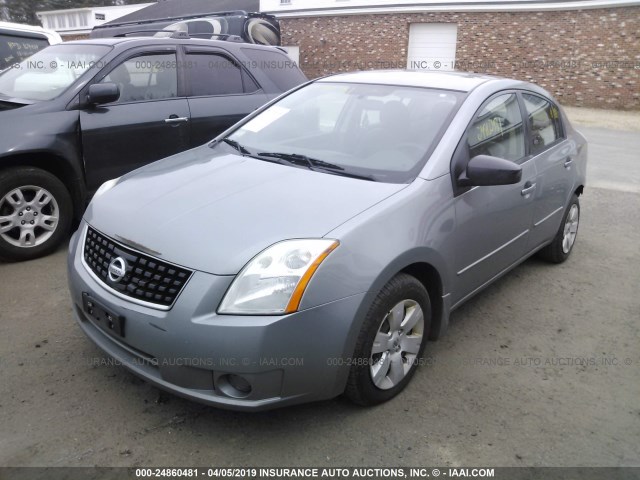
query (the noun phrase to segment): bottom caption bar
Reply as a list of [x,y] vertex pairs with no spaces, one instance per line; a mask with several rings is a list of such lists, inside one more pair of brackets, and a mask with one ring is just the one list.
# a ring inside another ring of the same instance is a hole
[[640,467],[437,467],[179,467],[141,467],[135,468],[117,467],[0,467],[0,480],[125,480],[162,478],[167,479],[295,479],[330,479],[341,480],[362,479],[373,480],[471,478],[487,478],[503,480],[640,480]]

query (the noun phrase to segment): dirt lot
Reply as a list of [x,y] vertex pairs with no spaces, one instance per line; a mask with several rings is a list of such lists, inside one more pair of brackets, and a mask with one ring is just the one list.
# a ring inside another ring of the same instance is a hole
[[[595,184],[608,188],[588,187],[582,201],[582,220],[577,244],[569,261],[557,267],[532,258],[454,313],[450,330],[442,340],[429,346],[426,354],[433,365],[421,368],[406,391],[397,399],[376,408],[362,410],[341,399],[258,414],[222,412],[160,392],[119,367],[95,365],[106,358],[81,332],[72,319],[66,284],[65,251],[30,263],[0,265],[0,466],[157,466],[246,466],[321,465],[360,466],[404,465],[501,466],[546,465],[559,466],[640,466],[640,253],[640,190],[634,179],[638,176],[640,143],[637,134],[595,129],[585,132],[597,139],[590,152]],[[606,167],[613,158],[629,170],[621,172]]]
[[565,110],[570,119],[578,126],[596,127],[622,131],[640,131],[640,114],[635,111],[625,111],[605,110],[588,108],[564,107]]

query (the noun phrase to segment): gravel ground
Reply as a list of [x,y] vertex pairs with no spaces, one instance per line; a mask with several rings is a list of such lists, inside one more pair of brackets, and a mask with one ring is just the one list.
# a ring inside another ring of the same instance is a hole
[[602,128],[623,131],[640,131],[640,112],[636,111],[628,111],[606,110],[586,108],[570,107],[565,106],[564,109],[571,121],[577,126],[582,126]]
[[[18,264],[0,264],[0,466],[281,466],[285,465],[350,466],[420,465],[425,466],[640,466],[640,252],[639,193],[615,188],[588,188],[583,198],[580,233],[573,254],[566,263],[555,267],[532,258],[453,313],[450,331],[440,341],[427,346],[428,367],[421,367],[405,392],[389,403],[370,409],[356,407],[341,399],[256,414],[228,412],[196,404],[159,391],[117,366],[105,366],[106,358],[81,332],[72,319],[67,290],[64,249],[44,259]],[[630,154],[628,168],[640,168]],[[639,141],[629,143],[636,153]],[[606,158],[607,141],[600,148]]]

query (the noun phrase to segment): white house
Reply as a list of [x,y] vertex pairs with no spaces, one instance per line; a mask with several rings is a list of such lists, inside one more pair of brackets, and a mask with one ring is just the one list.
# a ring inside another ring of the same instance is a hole
[[95,26],[108,22],[146,7],[153,3],[143,3],[141,4],[100,7],[93,7],[70,9],[47,11],[41,11],[36,13],[44,28],[55,30],[63,37],[88,35]]

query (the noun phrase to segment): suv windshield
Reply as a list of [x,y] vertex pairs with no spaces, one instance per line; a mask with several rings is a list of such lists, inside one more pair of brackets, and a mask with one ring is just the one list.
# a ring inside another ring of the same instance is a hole
[[100,45],[56,45],[45,48],[17,64],[0,73],[0,96],[31,101],[43,101],[50,100],[60,95],[84,73],[104,56],[109,51],[111,47]]
[[314,164],[326,172],[392,183],[403,183],[411,181],[417,176],[432,149],[440,138],[463,95],[459,92],[413,87],[381,85],[317,82],[294,92],[269,108],[234,132],[229,138],[253,156],[267,160],[281,159],[283,164],[313,169]]

